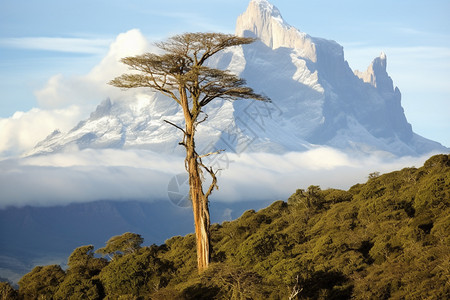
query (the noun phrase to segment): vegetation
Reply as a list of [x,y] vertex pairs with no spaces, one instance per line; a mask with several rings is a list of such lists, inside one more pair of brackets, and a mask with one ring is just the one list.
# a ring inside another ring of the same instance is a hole
[[140,235],[128,233],[111,239],[100,252],[113,257],[108,261],[94,257],[91,246],[78,247],[69,258],[69,270],[63,271],[58,266],[36,267],[19,282],[18,294],[7,284],[0,285],[0,295],[8,294],[11,299],[122,299],[391,299],[446,299],[450,293],[450,155],[432,156],[421,168],[408,168],[388,174],[373,176],[364,184],[358,184],[346,191],[334,189],[321,190],[318,186],[311,186],[305,190],[298,189],[286,202],[278,201],[259,211],[248,210],[238,220],[211,225],[211,238],[213,247],[211,267],[198,275],[195,254],[191,251],[196,243],[194,234],[174,237],[159,246],[141,247]]
[[[223,50],[230,47],[252,43],[256,39],[217,33],[186,33],[181,35],[177,35],[157,45],[165,54],[160,55],[152,53],[123,58],[122,62],[135,72],[128,74],[124,74],[109,83],[119,88],[148,88],[155,90],[172,99],[181,107],[184,115],[184,124],[178,125],[166,120],[167,123],[172,125],[183,132],[183,139],[179,144],[186,148],[185,168],[189,175],[190,197],[192,203],[195,225],[198,271],[203,271],[208,267],[210,260],[210,219],[208,198],[217,186],[216,170],[202,163],[202,157],[212,155],[214,151],[207,153],[197,153],[194,139],[197,126],[206,120],[208,116],[203,110],[206,105],[217,98],[230,100],[245,99],[251,99],[269,101],[267,97],[254,93],[252,89],[245,86],[245,81],[228,71],[216,69],[206,66],[208,59]],[[204,176],[203,171],[207,172],[211,178],[211,182],[205,193],[203,189]]]

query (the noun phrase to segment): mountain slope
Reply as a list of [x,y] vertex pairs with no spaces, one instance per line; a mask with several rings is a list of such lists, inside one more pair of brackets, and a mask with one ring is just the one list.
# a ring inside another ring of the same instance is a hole
[[[278,9],[265,0],[253,0],[236,22],[236,35],[256,37],[260,40],[250,45],[228,49],[209,60],[210,66],[229,70],[246,79],[249,85],[258,92],[265,93],[273,100],[272,104],[243,101],[229,102],[218,100],[210,104],[206,112],[209,116],[208,121],[199,126],[198,141],[200,148],[222,148],[239,153],[243,151],[268,152],[304,151],[320,145],[329,146],[349,152],[362,153],[381,151],[399,156],[424,154],[434,151],[449,151],[444,146],[414,134],[401,105],[401,94],[386,71],[387,58],[384,53],[374,60],[365,72],[353,72],[344,58],[343,47],[334,41],[312,37],[289,25],[282,17]],[[179,124],[183,122],[182,113],[172,100],[152,92],[138,90],[127,102],[114,99],[104,101],[91,116],[67,133],[56,132],[38,144],[30,154],[49,153],[73,147],[84,148],[142,148],[173,153],[182,151],[177,145],[179,138],[175,129],[164,123],[165,118]]]
[[[157,299],[287,299],[291,294],[293,299],[444,299],[450,292],[448,283],[450,246],[449,242],[450,178],[450,155],[437,155],[427,160],[422,168],[407,168],[380,176],[374,173],[365,184],[357,184],[347,191],[332,189],[321,190],[319,186],[310,186],[305,190],[299,189],[286,201],[277,201],[260,211],[248,210],[238,220],[212,225],[211,231],[213,263],[207,271],[199,275],[196,271],[195,242],[193,233],[184,237],[176,236],[166,241],[164,245],[144,247],[133,252],[116,255],[114,259],[99,266],[92,257],[87,255],[79,257],[80,262],[92,261],[84,265],[96,275],[90,277],[74,268],[60,274],[64,279],[45,287],[76,299],[86,284],[81,278],[98,281],[99,298],[139,297]],[[22,279],[21,292],[40,294],[36,290],[45,279],[52,276],[44,269],[35,269]]]
[[[257,57],[252,63],[247,61],[246,69],[256,65],[256,70],[243,73],[251,85],[266,92],[284,112],[296,114],[301,121],[295,122],[293,117],[283,113],[283,117],[294,121],[293,127],[300,129],[309,128],[301,136],[313,144],[327,145],[341,149],[363,149],[367,147],[400,155],[424,153],[424,149],[416,149],[419,139],[414,135],[401,106],[401,95],[398,88],[394,88],[392,80],[386,72],[387,59],[384,53],[374,60],[366,73],[371,79],[365,81],[354,75],[344,58],[343,48],[336,42],[310,36],[292,27],[284,21],[278,9],[266,1],[251,1],[246,12],[237,19],[236,35],[256,37],[273,52],[279,52],[280,56],[277,61],[278,70],[265,70],[256,63],[261,48],[250,53],[245,57]],[[444,149],[437,144],[430,141],[425,143],[428,152],[432,149]],[[308,87],[305,92],[296,94],[301,88],[290,88],[287,82]],[[295,66],[294,72],[288,70],[287,65]],[[253,80],[254,74],[266,77]],[[279,80],[279,72],[287,76]],[[315,97],[311,95],[312,90],[317,92]],[[278,61],[286,61],[280,65]]]
[[[71,251],[76,247],[83,244],[92,244],[98,247],[103,246],[108,237],[121,234],[127,231],[138,232],[145,238],[146,242],[159,244],[171,236],[187,234],[194,231],[191,207],[179,207],[166,200],[150,202],[126,201],[97,201],[86,203],[77,203],[64,206],[41,207],[29,206],[20,208],[12,207],[0,209],[0,278],[7,278],[11,281],[16,282],[36,265],[55,263],[64,264]],[[250,201],[243,203],[226,203],[214,202],[211,207],[211,217],[214,222],[235,219],[247,209],[264,207],[269,201]]]

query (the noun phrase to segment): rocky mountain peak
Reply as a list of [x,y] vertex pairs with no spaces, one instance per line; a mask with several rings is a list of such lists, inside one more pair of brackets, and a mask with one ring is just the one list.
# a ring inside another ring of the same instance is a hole
[[112,106],[112,104],[110,98],[107,98],[98,105],[95,111],[90,114],[90,119],[95,120],[107,115],[110,113]]
[[364,73],[357,70],[353,73],[365,82],[377,88],[382,91],[387,92],[391,92],[394,90],[392,78],[387,74],[387,57],[385,53],[381,52],[380,56],[375,58]]
[[268,11],[270,13],[274,16],[277,17],[281,17],[280,11],[272,4],[269,1],[265,0],[253,0],[249,3],[257,6],[262,10]]
[[273,49],[276,49],[281,47],[294,48],[302,52],[303,56],[315,62],[317,59],[315,44],[310,36],[289,25],[283,18],[277,7],[265,0],[252,0],[244,13],[238,17],[236,24],[236,36],[246,36],[255,37],[259,39],[267,46]]
[[[234,47],[220,53],[210,61],[212,67],[231,70],[246,80],[255,91],[264,93],[272,99],[272,104],[244,101],[231,102],[219,100],[212,102],[205,112],[209,117],[207,122],[198,128],[198,145],[202,148],[226,149],[238,153],[242,151],[279,153],[295,151],[303,151],[319,146],[331,147],[354,153],[368,153],[379,151],[401,156],[422,154],[432,151],[448,151],[442,145],[416,135],[407,120],[401,105],[401,92],[393,87],[393,82],[387,72],[387,58],[385,53],[374,59],[365,72],[353,71],[344,59],[343,47],[334,41],[310,36],[289,25],[282,17],[280,11],[266,0],[251,0],[247,9],[237,20],[236,35],[255,37],[260,40],[244,47]],[[178,153],[183,150],[178,146],[179,134],[174,127],[164,123],[166,119],[179,124],[183,124],[183,113],[172,100],[157,94],[143,95],[137,92],[126,101],[106,100],[100,104],[87,120],[82,121],[67,133],[57,132],[38,144],[31,154],[51,153],[76,146],[80,149],[95,148],[147,149],[162,153]],[[117,52],[112,48],[110,58]]]

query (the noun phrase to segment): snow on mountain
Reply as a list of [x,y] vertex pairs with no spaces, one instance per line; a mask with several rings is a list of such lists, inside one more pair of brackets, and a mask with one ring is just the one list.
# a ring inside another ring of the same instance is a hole
[[249,35],[259,38],[262,42],[272,49],[276,49],[282,47],[298,49],[302,51],[302,56],[315,62],[317,58],[316,55],[315,46],[310,36],[297,30],[296,28],[292,27],[284,21],[279,10],[267,1],[263,0],[252,0],[249,5],[246,12],[237,19],[236,30],[236,35],[240,36]]
[[[280,11],[266,0],[252,0],[247,9],[236,21],[236,35],[255,37],[259,40],[253,44],[227,49],[209,61],[211,66],[229,70],[246,79],[248,84],[256,91],[268,95],[274,103],[243,101],[228,102],[220,100],[210,103],[207,109],[208,121],[200,125],[197,136],[199,148],[209,151],[220,148],[239,153],[243,151],[283,153],[289,151],[302,151],[323,145],[354,153],[368,153],[379,151],[398,156],[423,154],[433,151],[449,151],[444,146],[414,134],[401,105],[401,94],[386,71],[387,58],[384,53],[374,60],[365,72],[353,72],[344,58],[343,47],[334,41],[312,37],[289,25],[282,17]],[[89,148],[141,148],[170,153],[183,153],[178,145],[181,135],[174,127],[166,124],[164,120],[183,125],[182,113],[172,100],[149,91],[138,90],[127,101],[107,100],[101,103],[88,119],[81,122],[73,129],[65,133],[56,131],[39,143],[29,155],[61,151],[76,147],[80,149]]]

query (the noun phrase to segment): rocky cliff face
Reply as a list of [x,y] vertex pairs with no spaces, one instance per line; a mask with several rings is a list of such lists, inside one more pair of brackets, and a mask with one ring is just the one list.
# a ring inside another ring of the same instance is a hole
[[263,0],[255,0],[251,1],[246,11],[237,19],[235,32],[237,36],[253,36],[259,38],[264,44],[273,49],[282,47],[300,49],[303,51],[302,56],[309,59],[314,62],[317,61],[315,45],[309,35],[301,32],[284,21],[279,10],[267,1]]
[[[266,91],[283,111],[283,119],[294,120],[293,114],[298,114],[298,120],[291,125],[303,134],[299,136],[310,143],[330,146],[345,150],[370,151],[380,150],[400,155],[413,155],[440,149],[446,149],[439,144],[422,138],[414,134],[401,105],[401,93],[387,73],[387,56],[383,53],[375,59],[365,72],[353,72],[344,58],[343,47],[333,41],[312,37],[294,28],[285,22],[278,9],[265,0],[253,0],[245,13],[237,19],[236,35],[257,37],[266,46],[272,50],[272,54],[279,53],[277,58],[267,55],[265,61],[276,59],[278,70],[258,66],[258,59],[252,58],[258,56],[260,62],[263,51],[255,51],[246,56],[247,67],[242,73],[254,86]],[[288,70],[293,64],[296,68],[293,74]],[[245,73],[252,67],[257,68],[251,74]],[[265,80],[255,74],[264,74]],[[254,76],[259,80],[253,81]]]

